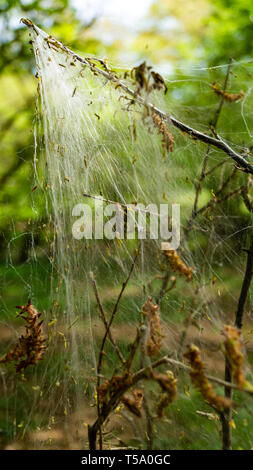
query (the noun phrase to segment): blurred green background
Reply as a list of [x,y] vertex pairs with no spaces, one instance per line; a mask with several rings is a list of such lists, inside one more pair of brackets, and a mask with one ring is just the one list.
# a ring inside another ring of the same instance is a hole
[[[210,88],[212,81],[223,82],[229,57],[238,63],[237,76],[235,72],[232,78],[234,93],[244,89],[250,96],[253,43],[253,6],[251,0],[144,0],[132,1],[110,0],[98,1],[0,0],[0,227],[0,319],[3,326],[9,322],[13,315],[15,305],[26,302],[29,296],[36,297],[39,309],[46,309],[49,305],[48,295],[50,266],[46,239],[42,229],[44,221],[43,204],[33,202],[33,162],[34,150],[33,131],[36,95],[35,62],[29,41],[27,29],[20,22],[20,17],[27,17],[68,46],[81,54],[89,54],[108,59],[114,67],[129,69],[145,60],[168,79],[170,84],[169,96],[173,98],[176,113],[198,129],[207,129],[219,101]],[[209,436],[217,424],[208,421],[206,437],[198,435],[198,421],[192,421],[191,410],[199,405],[198,399],[191,401],[187,398],[173,407],[175,415],[179,405],[183,410],[181,415],[191,429],[187,437],[179,431],[172,436],[172,446],[187,448],[207,448]],[[241,112],[241,103],[226,108],[220,123],[223,135],[227,137],[234,146],[250,150],[252,144],[250,130],[246,129]],[[179,159],[181,175],[184,179],[184,187],[189,187],[193,194],[193,182],[187,180],[188,175],[196,172],[192,158],[185,163],[182,154]],[[246,449],[252,446],[253,439],[248,432],[248,414],[241,417],[242,430],[238,437],[237,448],[243,447],[247,435]],[[232,291],[239,291],[239,278],[231,278],[230,263],[223,268]],[[249,223],[242,203],[235,223],[243,227]],[[250,101],[246,102],[244,110],[248,118],[247,125],[251,128],[253,119]],[[209,192],[216,185],[215,180],[210,182]],[[210,443],[211,448],[218,445],[216,440]],[[3,351],[9,342],[3,339]],[[206,69],[215,66],[208,75]],[[236,207],[230,206],[232,216]],[[235,232],[230,221],[229,230]],[[36,250],[36,261],[33,255],[32,250]]]

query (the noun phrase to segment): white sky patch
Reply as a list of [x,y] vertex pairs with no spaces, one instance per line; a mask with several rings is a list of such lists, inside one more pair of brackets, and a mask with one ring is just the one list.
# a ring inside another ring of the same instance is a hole
[[[115,41],[122,41],[122,46],[117,62],[113,62],[113,66],[128,69],[140,63],[140,60],[145,60],[146,56],[140,56],[132,46],[132,42],[140,30],[153,27],[153,19],[148,17],[149,9],[155,0],[72,0],[72,4],[77,10],[78,18],[86,24],[95,17],[98,17],[92,29],[92,34],[98,37],[104,44],[109,46]],[[161,31],[165,33],[174,29],[177,26],[175,18],[165,18],[159,22],[158,26]],[[172,74],[172,66],[168,63],[156,64],[156,70],[166,76]]]
[[153,0],[72,0],[72,5],[77,9],[82,21],[87,22],[97,15],[101,18],[108,19],[112,22],[120,23],[125,26],[128,26],[132,28],[137,27],[138,23],[148,12],[150,6],[153,2]]
[[150,6],[153,2],[153,0],[108,0],[104,2],[103,7],[104,10],[103,15],[104,16],[122,23],[127,24],[130,26],[138,25],[137,24],[148,12]]

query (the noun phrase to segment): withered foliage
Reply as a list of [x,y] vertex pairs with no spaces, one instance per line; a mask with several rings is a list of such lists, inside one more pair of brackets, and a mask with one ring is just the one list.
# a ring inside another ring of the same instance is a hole
[[[152,67],[148,66],[144,60],[139,66],[135,67],[130,71],[130,76],[133,81],[135,86],[134,93],[135,98],[140,95],[144,92],[147,96],[154,90],[164,91],[165,95],[167,92],[167,87],[162,76],[158,73],[153,70],[152,71]],[[147,107],[146,107],[143,114],[144,123],[147,116],[151,116],[153,123],[159,134],[161,134],[163,146],[164,154],[165,155],[167,151],[171,153],[174,149],[174,137],[169,131],[167,126],[162,118],[158,113],[159,112],[152,111]],[[128,106],[135,103],[135,99],[131,99]],[[129,74],[127,71],[124,76],[126,78]]]
[[109,389],[110,384],[109,380],[106,380],[106,381],[102,383],[98,389],[98,399],[101,404],[103,404],[106,400]]
[[46,347],[46,340],[43,336],[42,331],[42,325],[43,321],[39,321],[41,314],[34,307],[29,300],[26,306],[16,306],[21,310],[20,314],[21,318],[25,321],[26,333],[20,337],[14,349],[8,352],[0,359],[0,363],[6,363],[15,362],[16,371],[18,372],[25,369],[30,365],[34,365],[43,358]]
[[195,386],[200,392],[207,403],[216,409],[221,410],[230,408],[233,404],[233,402],[227,398],[216,394],[214,389],[205,374],[205,366],[203,360],[202,362],[200,351],[198,347],[194,345],[189,345],[185,354],[184,355],[189,362],[192,370],[191,369],[190,376],[192,381]]
[[174,143],[175,143],[173,135],[170,133],[164,121],[158,113],[154,112],[152,114],[152,119],[154,124],[158,131],[162,136],[162,141],[164,150],[169,152],[173,152],[174,148]]
[[225,352],[230,364],[233,381],[241,388],[247,388],[253,390],[253,388],[246,379],[244,375],[243,369],[244,361],[244,355],[242,351],[242,346],[241,331],[234,326],[224,325],[223,332],[225,336],[225,340],[224,344],[225,348]]
[[151,297],[145,303],[142,308],[142,314],[146,317],[148,324],[149,329],[148,332],[146,344],[146,352],[149,357],[152,357],[158,354],[161,348],[161,341],[162,339],[161,328],[159,310],[158,306],[153,304]]
[[245,93],[243,92],[245,91],[241,90],[240,93],[230,93],[223,90],[219,88],[219,87],[215,82],[213,83],[212,84],[212,88],[214,92],[218,95],[223,97],[226,101],[233,102],[238,101],[243,98]]
[[131,70],[130,75],[136,84],[135,95],[141,94],[142,91],[144,91],[148,94],[155,90],[164,90],[165,95],[167,91],[167,87],[162,76],[158,73],[152,70],[152,66],[148,66],[144,60],[139,66],[135,67]]
[[180,275],[185,277],[188,282],[192,279],[193,272],[193,268],[192,267],[188,267],[182,260],[180,256],[176,251],[177,250],[165,250],[163,251],[164,255],[168,258],[172,270]]
[[168,89],[162,76],[158,73],[154,71],[151,71],[151,75],[153,80],[153,84],[151,86],[153,91],[153,89],[161,90],[164,90],[164,94],[166,94],[168,90]]
[[139,389],[135,389],[132,394],[133,394],[133,399],[132,397],[128,395],[124,395],[121,401],[129,411],[138,417],[141,417],[142,413],[142,403],[144,396],[143,390]]
[[161,396],[156,408],[156,413],[158,418],[162,418],[163,417],[165,412],[165,408],[171,404],[171,403],[175,400],[171,401],[170,397],[167,393],[163,393]]
[[157,373],[152,370],[152,377],[160,386],[163,392],[163,393],[157,406],[156,413],[157,411],[157,417],[159,418],[163,417],[165,408],[176,400],[177,396],[177,378],[176,380],[172,371],[168,371],[165,373]]
[[110,380],[106,380],[98,389],[98,399],[100,404],[103,405],[107,403],[114,396],[119,395],[130,388],[132,384],[132,378],[131,374],[127,371],[122,375],[117,375],[113,376]]

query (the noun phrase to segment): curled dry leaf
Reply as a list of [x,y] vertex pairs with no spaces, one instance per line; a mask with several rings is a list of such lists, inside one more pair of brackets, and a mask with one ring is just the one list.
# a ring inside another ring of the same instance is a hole
[[187,350],[184,356],[188,359],[191,369],[190,376],[192,381],[195,386],[200,392],[207,403],[216,409],[221,410],[230,408],[233,404],[233,402],[227,398],[216,394],[215,390],[209,381],[205,374],[205,366],[203,360],[202,362],[200,351],[198,347],[192,344],[188,346]]
[[98,398],[100,402],[100,404],[104,404],[105,403],[113,396],[127,390],[127,389],[131,387],[132,383],[132,378],[131,374],[127,371],[122,375],[117,375],[113,376],[110,380],[106,380],[98,389]]
[[[166,95],[167,87],[163,78],[160,74],[152,70],[152,67],[147,65],[144,60],[139,66],[135,67],[131,70],[130,75],[136,84],[135,95],[141,94],[142,91],[144,91],[148,94],[155,90],[163,90]],[[125,76],[126,79],[126,73]]]
[[152,303],[152,299],[148,299],[142,308],[142,313],[147,319],[149,329],[146,342],[146,352],[148,356],[152,357],[158,354],[161,348],[161,342],[162,338],[161,329],[159,309],[158,306]]
[[26,326],[26,333],[20,337],[16,345],[12,350],[8,352],[0,359],[0,363],[5,363],[16,362],[16,371],[18,372],[25,369],[30,365],[34,365],[42,359],[46,348],[45,344],[46,340],[43,336],[42,331],[42,325],[43,321],[39,321],[41,314],[34,307],[29,300],[27,304],[28,305],[16,307],[21,310],[20,315],[23,320],[25,320]]
[[144,397],[144,392],[140,389],[135,389],[133,392],[133,397],[135,398],[132,398],[128,395],[124,395],[122,399],[122,402],[126,407],[129,411],[138,417],[141,417],[142,406],[142,402]]
[[224,325],[223,329],[223,333],[225,337],[225,343],[224,341],[226,357],[227,356],[231,367],[232,377],[235,383],[241,388],[247,388],[253,391],[253,387],[246,379],[243,371],[244,361],[244,355],[242,351],[242,346],[241,331],[234,326]]
[[163,392],[158,403],[156,411],[159,418],[163,417],[165,408],[176,400],[177,396],[177,379],[175,379],[174,374],[170,370],[165,373],[157,373],[152,370],[152,376],[154,380],[158,382]]
[[227,92],[224,90],[220,89],[218,85],[214,82],[212,85],[212,88],[214,92],[218,95],[223,97],[226,101],[233,102],[238,101],[243,98],[245,94],[243,90],[240,91],[240,93],[231,93]]
[[164,121],[160,116],[158,113],[154,112],[152,114],[152,118],[153,122],[159,133],[160,134],[162,135],[162,139],[164,150],[166,150],[169,152],[173,152],[174,148],[174,143],[175,143],[173,135],[170,133]]
[[165,250],[163,251],[164,255],[168,258],[172,270],[180,275],[185,277],[188,282],[192,279],[193,272],[193,268],[187,266],[176,251],[177,250]]

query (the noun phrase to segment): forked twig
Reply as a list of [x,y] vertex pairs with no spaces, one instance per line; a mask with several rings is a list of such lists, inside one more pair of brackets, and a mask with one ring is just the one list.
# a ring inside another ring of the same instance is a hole
[[[118,387],[111,396],[109,400],[103,407],[94,424],[88,428],[89,436],[90,450],[96,449],[96,440],[97,434],[108,417],[115,409],[120,402],[123,396],[129,388],[134,386],[141,380],[149,380],[152,376],[152,371],[162,365],[167,364],[171,365],[189,372],[190,372],[192,368],[181,362],[171,358],[169,356],[165,356],[132,374],[125,376],[126,380],[121,382],[121,387]],[[207,379],[219,385],[242,391],[252,396],[252,392],[247,389],[242,389],[237,385],[209,375],[206,375]]]
[[[100,422],[101,424],[101,409],[100,405],[99,392],[101,372],[102,364],[104,356],[104,347],[108,335],[120,360],[123,365],[125,361],[118,347],[113,339],[110,328],[116,315],[121,298],[126,287],[130,279],[134,269],[137,259],[139,252],[138,248],[126,279],[123,283],[119,294],[113,309],[109,322],[106,319],[105,313],[102,306],[99,296],[96,284],[93,278],[93,285],[98,304],[102,317],[106,330],[100,347],[100,351],[98,360],[97,371],[97,401],[98,425],[98,429],[94,429],[90,428],[89,433],[94,432],[96,437],[98,431],[100,436],[100,450],[102,450],[102,432]],[[94,440],[94,436],[89,438]]]
[[110,328],[108,328],[108,323],[106,317],[98,291],[97,286],[93,273],[91,273],[91,280],[93,287],[95,295],[101,316],[106,330],[108,329],[108,332],[108,336],[121,362],[124,363],[124,359],[118,347],[113,338]]
[[[199,178],[195,186],[195,195],[193,207],[191,215],[186,225],[186,231],[188,232],[192,227],[194,220],[199,213],[198,207],[199,197],[202,189],[203,183],[207,176],[217,169],[217,168],[225,163],[226,159],[221,162],[208,171],[206,171],[209,158],[210,151],[211,147],[208,145],[202,167],[201,173]],[[229,61],[226,75],[223,88],[223,93],[220,100],[218,109],[216,111],[212,127],[213,132],[216,133],[217,124],[220,117],[223,106],[225,99],[224,98],[227,86],[232,62],[232,58],[230,58]]]
[[98,368],[100,374],[100,370],[103,356],[102,351],[103,351],[107,336],[109,333],[112,324],[116,315],[121,298],[128,283],[130,279],[134,269],[139,253],[139,248],[138,248],[135,255],[127,277],[125,281],[122,284],[122,286],[119,294],[115,304],[109,321],[101,344],[101,345]]

